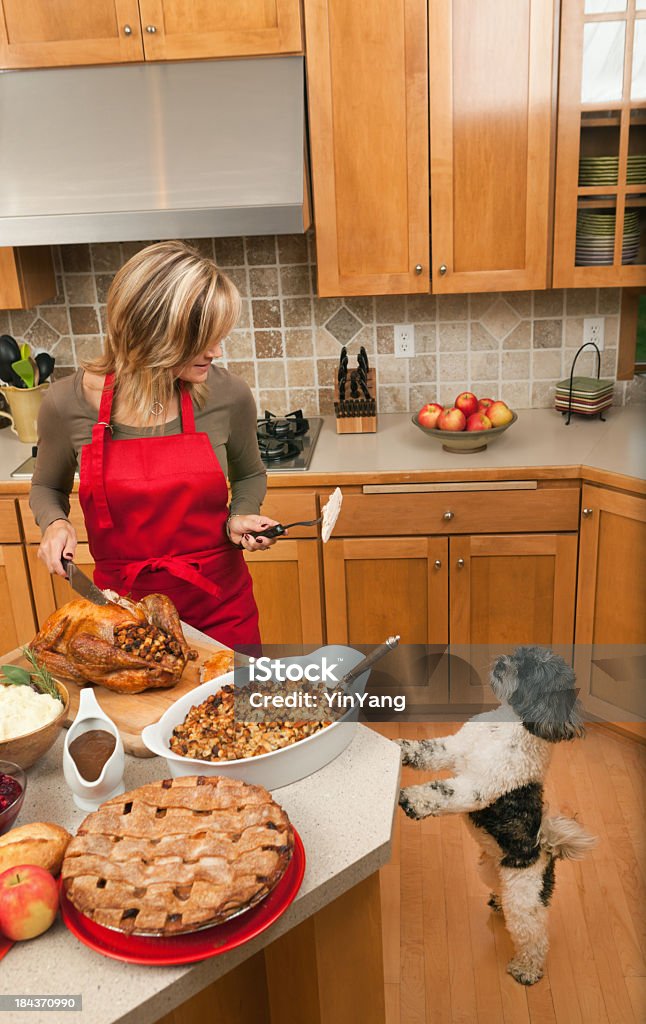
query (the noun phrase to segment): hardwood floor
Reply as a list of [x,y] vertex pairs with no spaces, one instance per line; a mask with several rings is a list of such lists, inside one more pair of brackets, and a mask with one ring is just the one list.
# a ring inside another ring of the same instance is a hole
[[[592,725],[585,740],[556,745],[546,787],[546,798],[552,812],[573,815],[600,839],[593,853],[582,862],[558,862],[549,919],[550,945],[545,976],[537,985],[525,989],[505,972],[513,950],[502,917],[487,908],[488,893],[477,871],[478,848],[457,815],[412,822],[400,812],[396,813],[393,856],[381,874],[387,1024],[639,1024],[646,1019],[646,747]],[[423,738],[457,730],[458,726],[387,723],[373,727],[388,737]],[[403,768],[402,785],[439,776]]]

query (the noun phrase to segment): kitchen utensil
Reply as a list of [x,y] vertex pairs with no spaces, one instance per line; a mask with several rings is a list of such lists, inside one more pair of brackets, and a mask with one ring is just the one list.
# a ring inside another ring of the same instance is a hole
[[72,588],[84,598],[97,605],[108,605],[113,603],[70,559],[61,558],[62,565],[67,575],[67,578]]
[[62,885],[60,899],[62,919],[69,930],[85,945],[104,955],[114,959],[136,964],[167,965],[189,964],[227,952],[256,937],[272,925],[287,909],[296,897],[302,883],[306,864],[305,852],[301,838],[294,827],[294,848],[292,858],[282,879],[264,900],[243,913],[222,924],[189,933],[166,937],[146,937],[130,935],[98,925],[77,910],[66,897]]
[[361,346],[359,351],[358,358],[358,365],[364,372],[367,378],[369,367],[369,363],[367,353],[365,347]]
[[298,526],[313,526],[323,522],[322,537],[323,544],[328,541],[340,512],[342,501],[342,493],[338,486],[328,499],[322,510],[321,516],[313,520],[296,522],[285,525],[277,524],[262,531],[248,531],[249,535],[255,537],[265,537],[270,539],[280,537],[290,528]]
[[336,488],[323,508],[321,516],[312,520],[295,522],[285,525],[277,524],[262,531],[249,531],[250,536],[259,537],[276,538],[283,535],[288,529],[298,526],[314,526],[326,521],[322,534],[322,539],[325,544],[330,536],[341,508],[342,496],[340,489]]
[[428,428],[419,423],[416,414],[411,417],[411,422],[426,435],[442,443],[443,449],[448,452],[466,454],[483,451],[518,420],[518,415],[514,412],[511,420],[507,424],[484,431],[444,431],[437,428]]
[[[209,776],[224,775],[275,790],[309,776],[335,759],[349,744],[354,737],[360,708],[358,704],[350,708],[338,721],[295,743],[254,757],[219,761],[209,761],[184,757],[171,751],[169,744],[174,728],[182,723],[192,707],[201,703],[227,685],[246,685],[245,668],[236,668],[235,675],[231,672],[204,683],[174,702],[159,721],[143,730],[141,738],[146,747],[154,754],[166,759],[167,770],[172,777],[200,774]],[[348,646],[330,645],[318,649],[307,656],[281,659],[288,672],[290,665],[309,666],[316,665],[334,667],[339,678],[364,659],[362,653]],[[353,694],[364,693],[371,670],[366,668],[353,684]]]
[[12,336],[5,334],[0,336],[0,363],[10,364],[20,359],[21,357],[20,349],[15,340]]
[[[72,793],[74,802],[81,810],[93,811],[104,801],[125,791],[123,778],[125,763],[125,758],[123,744],[116,726],[100,707],[92,687],[86,687],[81,691],[78,714],[66,734],[63,757],[63,768],[65,780]],[[114,750],[103,766],[100,774],[96,780],[90,781],[82,776],[70,752],[70,744],[81,735],[92,730],[99,730],[111,733],[115,738]]]
[[40,383],[43,383],[52,373],[55,366],[55,358],[45,352],[40,352],[35,357],[35,361],[39,371]]
[[348,363],[347,350],[344,346],[341,350],[337,380],[338,378],[339,393],[342,401],[345,397],[345,393],[347,377],[347,365]]
[[400,635],[392,635],[383,643],[374,648],[366,657],[346,673],[340,681],[340,685],[346,687],[363,673],[371,668],[378,661],[396,647],[399,643],[400,639]]
[[20,441],[30,444],[36,443],[38,439],[37,419],[44,392],[50,386],[49,382],[28,388],[21,380],[21,386],[9,386],[3,388],[3,396],[9,405],[10,413],[0,411],[0,416],[8,419],[11,423],[11,428]]
[[0,742],[0,758],[5,758],[19,765],[24,769],[28,769],[33,765],[52,747],[65,723],[68,712],[70,698],[68,689],[57,679],[56,684],[62,699],[60,714],[51,721],[28,733]]
[[29,358],[19,360],[11,364],[14,371],[20,378],[25,383],[26,387],[31,389],[35,387],[35,382],[34,371],[32,365],[31,360]]

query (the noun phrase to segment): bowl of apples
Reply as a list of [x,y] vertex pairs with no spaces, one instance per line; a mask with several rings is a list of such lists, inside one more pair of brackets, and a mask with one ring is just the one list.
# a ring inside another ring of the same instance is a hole
[[428,403],[412,417],[413,424],[425,434],[442,443],[443,450],[454,453],[472,453],[482,451],[515,423],[518,417],[503,401],[486,398],[478,399],[472,392],[463,392],[456,397],[453,407],[445,407],[435,402]]

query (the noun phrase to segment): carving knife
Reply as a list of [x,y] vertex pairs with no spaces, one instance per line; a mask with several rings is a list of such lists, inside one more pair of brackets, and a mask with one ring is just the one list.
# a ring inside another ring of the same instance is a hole
[[62,558],[61,562],[66,572],[68,581],[73,589],[82,597],[97,605],[108,605],[114,603],[95,585],[91,579],[87,576],[69,559]]

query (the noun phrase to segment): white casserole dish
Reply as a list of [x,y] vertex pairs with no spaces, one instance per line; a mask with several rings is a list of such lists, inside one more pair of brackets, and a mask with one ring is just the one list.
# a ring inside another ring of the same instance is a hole
[[[192,707],[201,703],[209,696],[218,692],[222,686],[234,683],[234,672],[229,672],[199,686],[173,703],[157,722],[144,728],[141,735],[145,745],[152,753],[165,758],[171,777],[194,775],[214,776],[219,775],[231,777],[272,790],[288,785],[312,774],[336,758],[350,743],[356,730],[359,706],[353,707],[337,722],[287,747],[251,758],[220,761],[208,761],[180,756],[170,750],[169,744],[174,728],[182,722]],[[321,665],[324,656],[328,666],[338,665],[336,675],[339,680],[365,656],[360,652],[347,646],[331,645],[319,649],[308,656],[281,659],[282,664]],[[358,677],[346,692],[354,694],[363,694],[370,674],[368,670]]]

